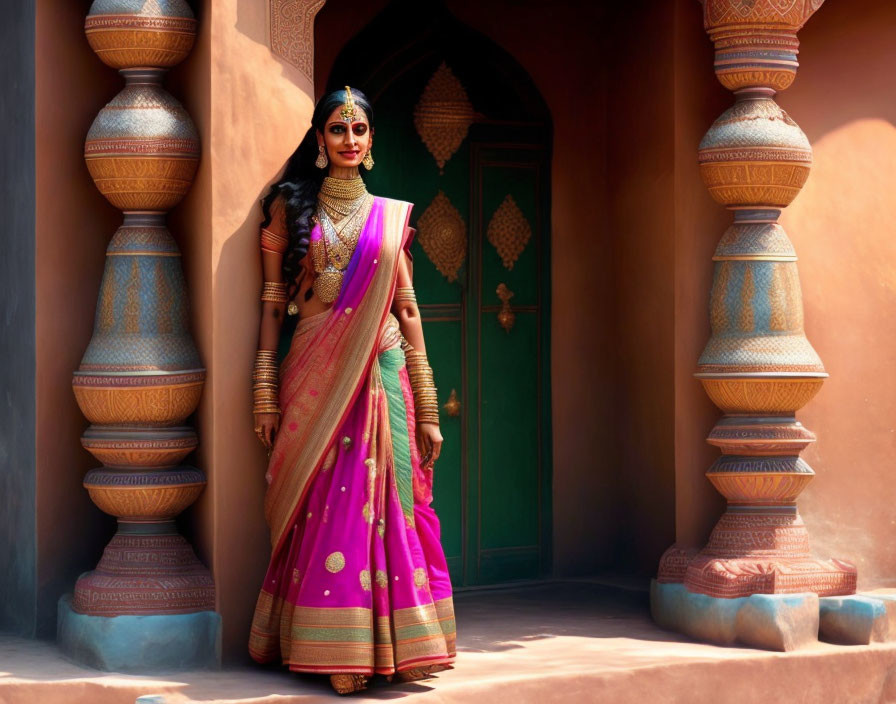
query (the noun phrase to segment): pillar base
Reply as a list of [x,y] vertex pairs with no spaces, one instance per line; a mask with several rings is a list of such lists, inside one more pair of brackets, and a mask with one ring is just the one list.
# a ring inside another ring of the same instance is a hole
[[104,550],[103,556],[95,570],[82,574],[76,582],[72,606],[80,614],[109,617],[128,615],[173,615],[215,610],[215,588],[211,572],[200,563],[188,542],[177,533],[173,520],[143,523],[128,522],[120,519],[118,530]]
[[819,599],[816,593],[782,594],[759,594],[738,598],[717,598],[689,591],[682,583],[662,583],[652,580],[650,593],[651,611],[654,621],[661,627],[680,632],[696,639],[723,645],[739,644],[768,650],[791,651],[817,642],[819,627]]
[[101,670],[144,674],[197,669],[219,669],[221,661],[221,616],[213,611],[200,611],[186,614],[156,615],[90,616],[73,611],[71,603],[71,595],[65,595],[58,601],[57,644],[63,653],[77,663]]
[[836,559],[822,560],[809,557],[747,557],[728,559],[711,555],[699,554],[688,565],[684,583],[690,591],[718,598],[738,598],[758,594],[778,594],[812,592],[822,596],[846,595],[855,593],[857,580],[856,567],[848,562]]

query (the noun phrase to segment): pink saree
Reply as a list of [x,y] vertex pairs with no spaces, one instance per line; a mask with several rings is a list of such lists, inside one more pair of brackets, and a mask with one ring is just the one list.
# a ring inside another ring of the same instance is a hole
[[431,506],[432,474],[422,468],[415,441],[414,406],[396,319],[389,313],[411,205],[377,197],[346,273],[346,282],[332,309],[300,321],[281,371],[281,423],[269,464],[265,512],[271,530],[272,556],[256,606],[249,642],[250,656],[262,663],[279,658],[295,672],[388,674],[417,667],[452,663],[455,652],[455,629],[450,580],[439,538],[439,522]]

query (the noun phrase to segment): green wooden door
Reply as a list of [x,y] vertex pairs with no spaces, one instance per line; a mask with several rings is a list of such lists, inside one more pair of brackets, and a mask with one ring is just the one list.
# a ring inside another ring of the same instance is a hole
[[[510,119],[495,113],[487,72],[456,57],[446,63],[463,85],[477,114],[466,138],[441,170],[414,126],[414,108],[446,54],[432,53],[371,94],[375,108],[374,169],[367,177],[370,191],[415,203],[410,223],[421,230],[413,246],[415,289],[422,314],[428,354],[443,405],[454,391],[461,407],[457,416],[441,410],[441,427],[445,442],[435,470],[434,506],[441,520],[443,545],[455,586],[466,586],[537,578],[550,572],[551,501],[549,381],[549,195],[549,126],[520,118],[522,107]],[[428,236],[420,219],[441,192],[463,221],[466,232],[465,254],[454,279],[439,270],[421,242]],[[506,238],[499,240],[503,254],[522,248],[510,269],[488,237],[488,228],[497,212]],[[497,317],[503,306],[496,290],[502,282],[514,295],[509,301],[515,320],[507,331]],[[519,241],[527,230],[530,236],[521,248]]]

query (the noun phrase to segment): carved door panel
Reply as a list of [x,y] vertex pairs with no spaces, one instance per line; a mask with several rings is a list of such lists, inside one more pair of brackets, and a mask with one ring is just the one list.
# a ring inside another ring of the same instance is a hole
[[[444,449],[435,469],[434,506],[441,520],[443,546],[456,587],[538,577],[550,571],[550,441],[548,357],[548,157],[545,125],[493,123],[480,112],[462,140],[438,146],[439,133],[426,140],[420,135],[420,102],[441,64],[441,57],[432,56],[405,71],[374,96],[376,168],[367,176],[370,191],[416,203],[410,221],[419,231],[413,246],[415,289],[424,321],[427,350],[439,391]],[[461,66],[457,73],[475,110],[485,84]],[[504,301],[496,292],[502,282]]]

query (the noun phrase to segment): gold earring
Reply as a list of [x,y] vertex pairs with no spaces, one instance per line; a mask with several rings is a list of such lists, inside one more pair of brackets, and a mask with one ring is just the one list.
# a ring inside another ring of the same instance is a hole
[[319,154],[315,162],[315,166],[320,169],[326,168],[328,164],[328,158],[324,146],[320,144],[319,149]]
[[362,163],[365,169],[369,171],[373,169],[374,165],[374,160],[372,156],[372,149],[368,150],[362,160]]

